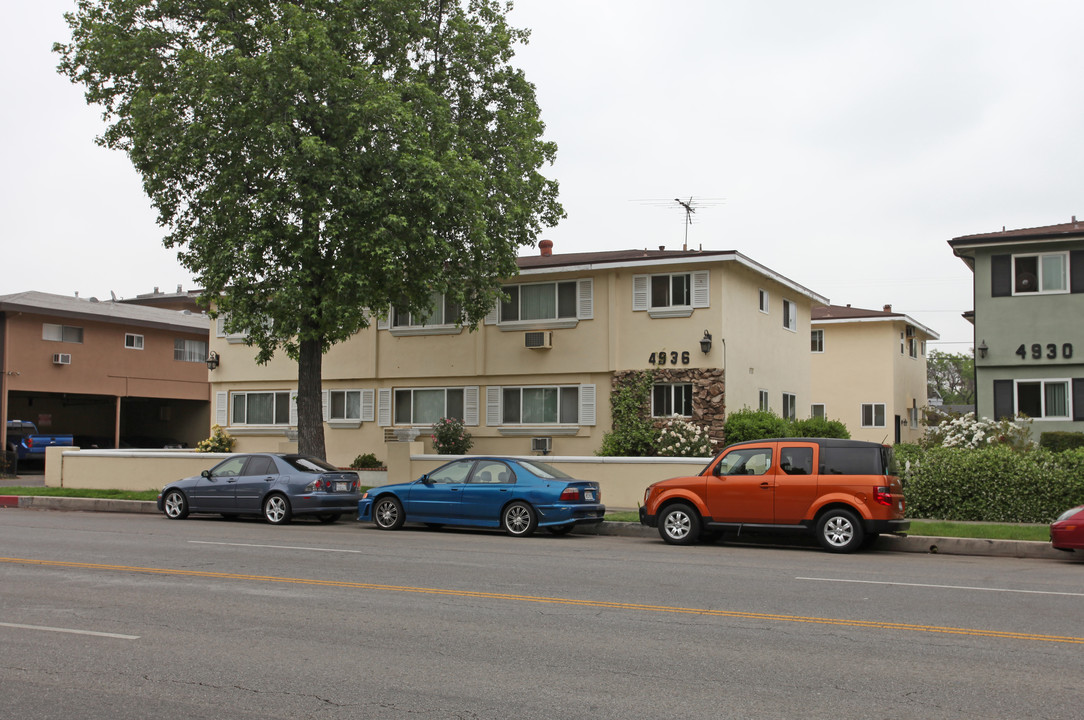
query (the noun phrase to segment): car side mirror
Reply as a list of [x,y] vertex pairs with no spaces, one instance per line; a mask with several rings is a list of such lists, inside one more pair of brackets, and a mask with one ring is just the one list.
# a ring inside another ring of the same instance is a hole
[[206,469],[201,472],[201,476],[209,479],[211,476],[211,471],[208,469]]

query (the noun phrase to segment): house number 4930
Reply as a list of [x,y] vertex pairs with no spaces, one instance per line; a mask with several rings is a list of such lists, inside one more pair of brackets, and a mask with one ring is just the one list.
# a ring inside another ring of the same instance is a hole
[[[1022,344],[1017,348],[1016,353],[1021,359],[1026,359],[1029,357],[1036,360],[1045,359],[1053,360],[1059,358],[1059,346],[1055,343],[1049,343],[1044,345],[1039,343],[1034,343],[1029,346]],[[1071,359],[1073,355],[1073,347],[1071,343],[1065,343],[1060,346],[1060,356],[1064,359]]]

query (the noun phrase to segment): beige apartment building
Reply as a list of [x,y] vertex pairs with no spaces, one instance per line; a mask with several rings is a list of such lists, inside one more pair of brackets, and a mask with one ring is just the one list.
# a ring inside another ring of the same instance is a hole
[[[428,435],[433,421],[446,416],[462,417],[475,442],[472,453],[592,455],[611,427],[610,393],[626,371],[656,370],[651,413],[660,419],[678,414],[703,426],[719,437],[726,409],[767,407],[782,415],[805,417],[813,401],[808,344],[812,311],[828,300],[736,251],[640,250],[555,254],[549,241],[541,241],[539,254],[519,258],[520,275],[504,284],[508,298],[472,332],[454,325],[455,310],[435,296],[433,310],[425,319],[394,311],[330,350],[323,360],[325,435],[329,461],[346,465],[359,454],[371,452],[385,460],[385,441],[415,433],[431,447]],[[210,374],[215,421],[238,440],[237,450],[293,450],[296,446],[296,364],[280,353],[262,367],[254,362],[255,349],[243,344],[244,338],[224,334],[221,321],[209,344],[220,363]]]
[[830,305],[812,309],[811,340],[812,400],[808,415],[843,421],[854,439],[888,443],[915,442],[924,435],[924,427],[920,425],[922,408],[927,405],[927,342],[940,338],[938,334],[904,314],[894,312],[888,304],[881,311]]

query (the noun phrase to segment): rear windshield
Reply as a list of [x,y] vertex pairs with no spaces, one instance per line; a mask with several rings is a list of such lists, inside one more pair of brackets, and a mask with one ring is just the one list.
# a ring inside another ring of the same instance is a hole
[[519,460],[520,464],[531,473],[539,477],[547,479],[571,479],[571,476],[545,463],[526,460]]
[[894,459],[891,448],[879,446],[869,447],[822,447],[820,458],[820,474],[866,475],[877,475],[896,474],[886,470],[894,464]]
[[318,458],[295,456],[287,456],[282,459],[295,469],[301,472],[310,473],[320,473],[339,470],[334,466]]

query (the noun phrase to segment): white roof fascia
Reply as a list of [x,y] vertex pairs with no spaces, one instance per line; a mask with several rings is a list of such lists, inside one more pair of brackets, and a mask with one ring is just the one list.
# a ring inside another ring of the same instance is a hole
[[811,326],[831,324],[865,323],[892,322],[902,321],[914,326],[932,338],[931,339],[936,340],[940,337],[938,333],[916,321],[907,315],[898,315],[891,317],[840,318],[820,319],[811,319]]

